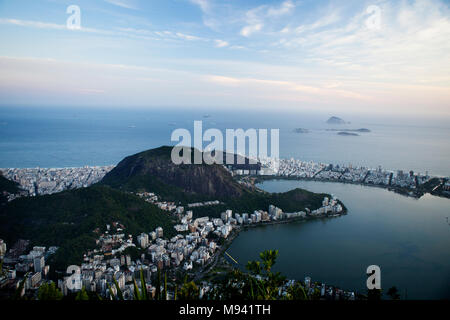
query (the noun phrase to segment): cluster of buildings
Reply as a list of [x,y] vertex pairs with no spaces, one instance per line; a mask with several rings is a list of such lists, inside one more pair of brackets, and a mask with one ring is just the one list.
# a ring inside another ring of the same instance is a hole
[[80,168],[34,168],[22,169],[16,168],[4,169],[0,169],[4,177],[10,180],[17,182],[24,191],[30,196],[49,194],[60,192],[69,189],[73,189],[87,187],[99,181],[110,171],[115,167],[113,166],[87,166]]
[[358,183],[363,184],[371,184],[375,185],[399,187],[413,190],[430,180],[432,178],[427,174],[414,173],[413,171],[405,172],[401,170],[395,171],[383,170],[380,165],[377,169],[372,169],[365,167],[355,167],[351,165],[345,166],[310,162],[306,162],[294,159],[282,159],[279,163],[278,175],[283,176],[310,179]]
[[[109,297],[110,293],[116,294],[115,280],[126,299],[132,299],[134,290],[133,280],[136,279],[140,288],[140,274],[143,273],[148,292],[154,296],[157,288],[153,285],[158,271],[173,274],[177,271],[187,272],[196,268],[202,268],[211,263],[220,247],[220,239],[227,239],[234,229],[238,229],[243,225],[255,224],[298,217],[321,216],[341,213],[343,209],[336,198],[324,198],[321,208],[291,213],[286,213],[276,206],[270,205],[268,211],[256,210],[252,213],[233,213],[231,209],[224,211],[219,218],[202,217],[194,219],[192,210],[185,211],[183,206],[166,207],[179,219],[179,224],[174,227],[179,233],[170,239],[164,238],[164,230],[160,226],[154,230],[134,236],[126,233],[126,227],[117,221],[107,224],[103,230],[99,228],[93,230],[98,236],[95,248],[85,253],[81,266],[70,270],[67,276],[58,281],[58,286],[64,295],[81,290],[83,286],[87,291],[95,292],[104,297]],[[11,288],[18,288],[25,276],[24,293],[31,290],[35,292],[47,277],[50,267],[44,263],[48,256],[56,252],[57,248],[34,247],[28,254],[24,254],[29,242],[21,239],[7,253],[5,241],[0,240],[0,253],[3,259],[6,272],[0,278],[2,286],[7,285]],[[158,196],[153,193],[140,193],[139,196],[155,204],[159,205]],[[205,282],[200,287],[201,295],[206,294],[213,285]],[[205,205],[217,204],[214,200]]]
[[[255,163],[249,163],[248,158],[244,164],[223,165],[233,175],[274,175],[307,179],[312,179],[328,181],[334,181],[397,187],[413,190],[431,179],[428,173],[422,174],[411,171],[407,172],[401,170],[395,171],[385,170],[380,167],[373,169],[362,166],[325,164],[295,159],[260,159]],[[12,168],[0,170],[7,179],[17,182],[24,191],[16,195],[8,195],[9,201],[24,195],[31,196],[56,193],[69,189],[87,187],[101,180],[114,166],[87,166],[80,168],[34,168],[22,169]],[[156,195],[147,192],[136,194],[166,211],[173,211],[176,207],[175,203],[159,201]],[[217,200],[187,204],[188,208],[216,205],[221,203]],[[450,185],[442,185],[443,191],[450,191]],[[252,183],[244,181],[239,181],[249,187],[253,187]]]
[[[307,295],[311,297],[317,294],[321,299],[328,300],[355,300],[356,298],[355,293],[350,291],[346,291],[336,287],[326,285],[325,283],[314,283],[310,277],[305,277],[303,285],[305,289]],[[290,280],[287,285],[289,286],[295,284],[295,280]]]
[[[126,234],[126,227],[118,221],[107,224],[103,230],[93,230],[98,236],[95,248],[85,253],[82,264],[64,278],[58,281],[58,286],[65,295],[84,289],[108,297],[110,293],[116,294],[115,279],[125,297],[132,299],[134,289],[133,282],[135,278],[140,287],[140,275],[142,271],[149,292],[153,296],[157,290],[153,285],[158,270],[173,274],[177,271],[187,271],[209,265],[220,248],[221,239],[227,239],[235,229],[239,230],[241,226],[299,218],[336,215],[343,213],[343,208],[336,198],[324,198],[321,207],[317,209],[288,213],[273,205],[269,206],[268,211],[256,210],[252,213],[233,213],[231,209],[224,211],[219,218],[202,217],[194,219],[192,208],[221,204],[218,200],[187,204],[187,209],[172,202],[160,201],[158,195],[150,192],[136,193],[141,198],[176,216],[180,222],[174,227],[178,234],[170,239],[164,238],[164,230],[160,227],[148,232],[137,235]],[[24,278],[24,291],[36,291],[46,279],[50,268],[45,263],[47,257],[57,251],[57,247],[35,247],[25,255],[26,248],[30,245],[28,241],[20,240],[8,252],[4,241],[0,239],[0,254],[4,263],[4,271],[0,277],[0,285],[18,288]],[[67,169],[8,169],[2,173],[8,178],[16,181],[28,191],[29,195],[47,194],[73,188],[85,187],[98,181],[114,167],[91,167]],[[204,282],[200,288],[201,295],[208,292],[212,285]],[[300,168],[314,169],[315,164],[309,163]]]
[[233,229],[242,225],[247,225],[284,220],[285,219],[313,217],[323,216],[338,215],[343,213],[343,208],[335,196],[331,200],[327,197],[325,197],[320,208],[311,211],[311,210],[307,208],[303,211],[288,213],[275,206],[270,205],[268,211],[260,210],[256,210],[252,213],[234,213],[234,217],[231,209],[221,213],[221,218],[215,218],[203,217],[193,220],[192,219],[192,211],[187,211],[185,215],[180,218],[180,224],[175,225],[175,229],[179,232],[188,231],[192,232],[200,226],[204,226],[204,228],[200,230],[201,234],[210,232],[212,232],[226,239]]
[[6,243],[0,239],[0,253],[3,262],[2,271],[0,274],[0,288],[6,288],[12,290],[17,290],[23,282],[23,286],[21,294],[23,294],[27,291],[36,291],[47,277],[50,270],[50,266],[46,264],[46,259],[57,251],[58,247],[50,247],[50,248],[35,246],[27,254],[25,250],[29,246],[29,241],[23,240],[19,240],[7,253]]
[[[315,216],[341,213],[343,209],[336,198],[330,199],[324,198],[321,208],[305,212],[285,213],[274,205],[269,206],[269,211],[257,210],[252,213],[233,214],[232,210],[227,210],[221,214],[220,218],[201,217],[194,219],[192,210],[184,211],[184,207],[176,207],[174,212],[177,216],[180,222],[175,228],[179,233],[170,239],[165,239],[163,228],[159,227],[147,233],[142,233],[136,236],[126,235],[124,231],[125,227],[118,222],[106,225],[106,229],[97,240],[97,248],[88,252],[84,257],[84,261],[78,272],[59,281],[58,286],[65,295],[70,291],[77,291],[84,287],[89,291],[96,292],[103,296],[109,296],[111,290],[116,290],[112,280],[115,279],[125,297],[132,299],[134,287],[132,282],[135,278],[139,286],[141,269],[150,295],[155,295],[156,289],[152,284],[158,271],[173,272],[180,270],[186,272],[197,267],[201,268],[209,264],[220,247],[218,243],[220,238],[227,239],[233,230],[244,224],[255,224],[270,221],[274,221],[298,217]],[[140,256],[133,260],[127,251],[129,247],[139,248]],[[211,289],[211,284],[204,282],[200,288],[202,296]],[[157,199],[156,195],[148,193],[140,196]],[[98,229],[94,232],[100,233]]]
[[143,199],[147,202],[151,203],[155,205],[162,210],[166,211],[171,212],[175,210],[182,210],[182,207],[176,207],[178,206],[174,202],[160,201],[158,196],[155,194],[151,192],[143,192],[139,193],[136,193],[136,195]]
[[[113,282],[114,278],[125,297],[132,298],[134,290],[133,279],[137,281],[140,288],[140,274],[142,270],[147,287],[147,291],[153,296],[157,290],[152,284],[159,269],[168,272],[179,270],[189,271],[196,266],[204,266],[210,261],[218,247],[215,241],[210,238],[210,233],[216,231],[207,218],[193,220],[191,232],[183,234],[178,234],[170,239],[164,238],[163,228],[159,227],[149,233],[141,233],[135,237],[124,234],[124,227],[118,221],[106,226],[106,231],[100,235],[97,241],[97,248],[88,252],[84,257],[84,262],[74,275],[70,275],[59,281],[58,286],[65,295],[70,291],[77,291],[84,287],[89,291],[96,292],[103,296],[108,297],[110,293],[116,294],[116,288]],[[138,248],[141,255],[133,259],[127,249],[131,247]],[[187,215],[192,220],[192,213],[188,213]]]
[[217,200],[212,200],[214,201],[208,201],[193,203],[188,204],[187,207],[190,208],[200,207],[209,206],[217,205],[221,204],[221,202]]
[[[97,247],[85,253],[83,262],[78,271],[58,281],[58,286],[64,294],[84,288],[89,291],[95,292],[107,298],[111,293],[116,294],[115,279],[124,296],[132,299],[134,290],[133,279],[137,281],[140,288],[140,274],[142,269],[148,293],[155,296],[156,288],[153,283],[159,270],[173,275],[177,270],[187,272],[196,268],[202,268],[211,263],[220,247],[219,240],[228,238],[233,230],[245,224],[255,224],[299,217],[328,215],[341,213],[343,209],[336,198],[324,198],[321,208],[291,213],[284,213],[281,209],[271,205],[268,211],[256,210],[252,214],[244,213],[233,213],[231,209],[224,211],[219,218],[202,217],[194,219],[192,210],[184,211],[184,207],[176,207],[172,213],[178,217],[180,223],[174,227],[179,233],[175,236],[169,239],[164,238],[164,229],[159,227],[152,231],[133,236],[125,233],[126,228],[118,221],[106,225],[106,229],[102,232],[98,229],[93,231],[100,235],[96,241]],[[202,295],[207,293],[211,289],[212,283],[202,283],[200,290]],[[139,195],[157,202],[158,197],[153,192]],[[137,257],[132,258],[130,253],[129,248],[139,249]]]
[[444,184],[443,189],[446,191],[450,191],[450,180],[449,180]]

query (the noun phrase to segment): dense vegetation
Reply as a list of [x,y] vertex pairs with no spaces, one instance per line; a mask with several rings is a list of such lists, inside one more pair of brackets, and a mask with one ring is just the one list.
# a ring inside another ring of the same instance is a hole
[[324,197],[330,195],[309,192],[309,191],[297,188],[288,192],[282,193],[249,192],[242,197],[226,200],[223,205],[195,208],[194,215],[198,217],[203,216],[218,217],[224,210],[229,209],[239,213],[253,213],[254,210],[268,210],[269,205],[274,205],[280,208],[285,212],[293,212],[304,211],[306,207],[312,210],[320,207]]
[[3,194],[3,192],[12,193],[10,194],[18,193],[20,190],[18,184],[4,177],[0,171],[0,205],[5,203],[7,202],[7,198]]
[[322,201],[325,194],[317,194],[300,189],[293,190],[289,192],[271,194],[252,190],[238,183],[222,165],[208,165],[204,164],[194,165],[174,165],[171,160],[171,147],[162,147],[155,149],[149,150],[126,158],[118,164],[116,168],[106,175],[100,184],[107,185],[120,190],[135,192],[154,192],[165,200],[172,201],[185,205],[189,203],[208,200],[221,200],[222,205],[195,208],[194,213],[195,217],[204,216],[217,217],[226,209],[231,209],[236,212],[246,212],[251,213],[255,210],[260,209],[267,210],[270,204],[276,205],[287,212],[294,212],[308,208],[312,210],[320,207]]
[[5,191],[11,193],[15,193],[19,192],[19,187],[17,183],[10,180],[9,180],[2,175],[0,171],[0,191]]
[[[118,164],[114,169],[105,176],[101,183],[121,190],[137,192],[142,191],[154,192],[168,200],[187,201],[198,201],[212,199],[227,199],[241,196],[245,192],[245,188],[236,182],[225,168],[221,165],[193,164],[186,164],[176,165],[171,160],[171,155],[172,147],[162,147],[146,151],[127,157]],[[191,151],[191,157],[195,153]]]
[[117,221],[126,227],[125,233],[135,235],[141,232],[149,232],[159,226],[163,227],[166,236],[174,235],[173,222],[165,212],[133,195],[124,193],[104,186],[94,186],[89,188],[67,191],[51,195],[16,199],[0,209],[0,234],[9,244],[19,239],[31,239],[32,244],[48,246],[59,246],[60,248],[54,257],[54,267],[63,268],[69,264],[79,264],[82,258],[82,252],[95,246],[95,239],[99,236],[92,231],[97,228],[104,230],[105,225]]

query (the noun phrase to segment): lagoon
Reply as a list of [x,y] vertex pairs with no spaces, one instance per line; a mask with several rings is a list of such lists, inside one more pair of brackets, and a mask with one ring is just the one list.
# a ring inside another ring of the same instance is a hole
[[298,187],[315,192],[326,192],[337,196],[348,207],[348,214],[341,217],[258,227],[242,232],[233,242],[228,251],[243,267],[248,260],[257,259],[258,253],[266,249],[278,249],[280,253],[275,270],[280,271],[289,278],[303,280],[305,276],[310,276],[313,280],[364,293],[366,292],[366,267],[375,264],[381,267],[381,285],[385,293],[393,285],[399,289],[403,299],[450,299],[450,200],[429,195],[416,199],[403,196],[380,188],[340,183],[309,181],[272,180],[263,182],[259,187],[270,192],[284,192]]

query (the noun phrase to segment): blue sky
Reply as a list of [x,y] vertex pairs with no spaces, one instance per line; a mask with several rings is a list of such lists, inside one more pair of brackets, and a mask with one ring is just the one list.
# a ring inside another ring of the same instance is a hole
[[[197,107],[336,111],[367,113],[403,113],[405,112],[450,116],[450,10],[448,1],[433,0],[389,1],[306,1],[169,0],[159,1],[129,0],[50,0],[46,1],[0,0],[0,99],[3,105],[96,106],[117,107],[153,107],[168,106],[192,108]],[[66,27],[66,8],[75,4],[81,9],[81,30],[71,30]]]

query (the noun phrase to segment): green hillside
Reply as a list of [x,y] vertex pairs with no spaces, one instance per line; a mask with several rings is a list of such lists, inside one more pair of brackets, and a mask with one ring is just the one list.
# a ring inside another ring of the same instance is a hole
[[20,191],[18,184],[4,177],[0,171],[0,205],[6,203],[7,201],[6,195],[5,197],[3,193],[3,192],[7,192],[12,194],[17,193]]
[[321,205],[324,197],[331,197],[327,194],[320,194],[297,188],[288,192],[282,193],[249,193],[241,197],[233,199],[230,199],[222,205],[205,207],[198,207],[193,210],[194,216],[198,217],[202,216],[219,217],[221,212],[227,209],[230,209],[238,213],[253,213],[254,210],[263,210],[267,211],[270,205],[274,205],[280,208],[285,212],[293,212],[304,211],[306,207],[312,210],[319,208]]
[[245,188],[235,181],[229,173],[222,165],[190,164],[175,165],[171,160],[171,153],[172,147],[165,146],[158,148],[146,151],[127,157],[118,164],[115,168],[104,177],[100,184],[108,185],[121,190],[137,192],[142,191],[153,192],[163,197],[167,200],[186,201],[198,201],[212,199],[227,199],[239,197],[248,192]]
[[153,192],[160,196],[165,200],[177,201],[184,205],[194,202],[206,200],[220,200],[224,205],[201,207],[193,209],[195,217],[202,216],[218,217],[225,209],[231,209],[237,212],[246,212],[251,213],[255,210],[260,209],[267,210],[270,204],[276,205],[287,212],[301,211],[306,208],[315,209],[320,207],[324,196],[330,196],[325,194],[316,194],[305,190],[299,189],[284,193],[277,193],[273,194],[254,191],[238,183],[226,169],[221,165],[194,164],[178,165],[173,164],[170,157],[172,148],[167,146],[146,151],[130,156],[121,161],[112,171],[108,173],[100,183],[121,190],[136,192],[142,191]]
[[30,239],[34,245],[59,246],[60,248],[54,258],[56,266],[61,268],[71,263],[80,263],[83,251],[94,247],[96,235],[93,230],[98,227],[104,229],[106,224],[117,221],[126,226],[125,233],[135,235],[141,232],[149,232],[160,226],[164,228],[165,235],[174,235],[173,223],[166,213],[154,206],[133,195],[128,194],[103,186],[94,186],[89,188],[67,191],[52,195],[17,199],[0,209],[0,237],[11,243],[19,239]]

